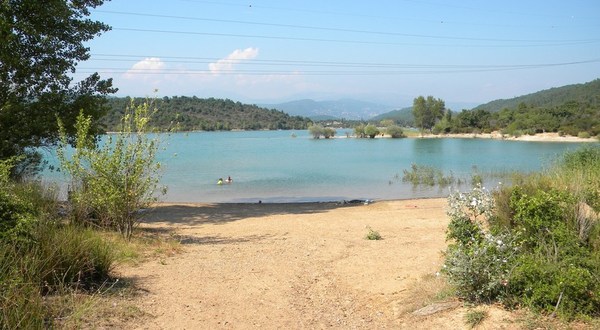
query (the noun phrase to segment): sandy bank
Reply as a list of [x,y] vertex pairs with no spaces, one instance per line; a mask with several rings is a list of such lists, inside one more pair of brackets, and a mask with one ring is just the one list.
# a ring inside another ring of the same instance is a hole
[[492,132],[494,133],[466,134],[444,134],[440,135],[428,134],[421,136],[414,136],[420,138],[470,138],[493,139],[512,141],[521,141],[544,142],[600,142],[596,137],[588,138],[581,138],[573,136],[561,136],[557,133],[540,133],[533,135],[524,135],[517,137],[502,134],[498,132]]
[[[134,302],[147,316],[122,326],[134,329],[313,329],[318,328],[353,329],[373,329],[382,328],[399,329],[464,328],[464,308],[452,298],[446,298],[453,308],[428,316],[416,316],[411,313],[431,302],[427,297],[444,285],[436,274],[442,266],[442,251],[446,248],[445,233],[448,220],[445,214],[446,199],[421,199],[419,200],[383,201],[370,204],[305,203],[295,204],[164,204],[156,208],[142,225],[142,230],[167,232],[181,239],[184,251],[176,256],[160,260],[153,260],[135,267],[118,267],[117,275],[133,281],[139,292]],[[510,314],[490,307],[492,311],[486,323],[494,325],[510,322]],[[369,227],[379,232],[384,240],[375,241],[365,240]]]

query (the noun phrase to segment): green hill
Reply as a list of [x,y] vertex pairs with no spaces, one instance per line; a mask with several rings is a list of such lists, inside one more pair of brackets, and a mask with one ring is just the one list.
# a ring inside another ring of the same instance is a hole
[[393,120],[397,123],[402,126],[414,126],[414,117],[412,111],[412,107],[409,107],[398,110],[394,110],[374,117],[369,120],[377,122],[382,120],[389,119]]
[[531,107],[550,108],[560,106],[567,102],[574,101],[591,105],[592,106],[600,106],[600,79],[595,80],[587,83],[570,85],[544,90],[538,92],[509,99],[501,99],[477,106],[472,110],[477,110],[481,109],[491,112],[496,112],[506,108],[512,109],[517,107],[521,104],[525,104]]
[[[281,111],[262,108],[255,105],[244,104],[227,99],[203,98],[180,96],[175,96],[152,100],[154,107],[158,109],[152,120],[152,125],[160,129],[165,130],[177,125],[178,130],[185,131],[201,130],[205,131],[222,130],[243,130],[306,129],[311,120],[300,116],[291,116]],[[107,131],[116,131],[125,108],[131,104],[132,99],[128,97],[122,98],[108,98],[108,111],[102,122]],[[135,104],[143,103],[146,98],[134,98]]]

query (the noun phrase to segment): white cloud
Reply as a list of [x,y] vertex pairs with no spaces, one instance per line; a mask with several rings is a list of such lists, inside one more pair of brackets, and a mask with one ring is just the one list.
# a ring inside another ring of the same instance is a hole
[[258,48],[250,47],[242,50],[238,49],[235,50],[226,57],[208,65],[209,69],[212,74],[218,74],[222,72],[229,71],[233,70],[235,64],[242,62],[244,60],[253,59],[257,57],[259,52]]
[[137,76],[141,76],[145,75],[149,73],[156,73],[161,72],[165,65],[165,63],[159,58],[153,57],[151,58],[146,58],[136,63],[126,72],[124,76],[129,79]]

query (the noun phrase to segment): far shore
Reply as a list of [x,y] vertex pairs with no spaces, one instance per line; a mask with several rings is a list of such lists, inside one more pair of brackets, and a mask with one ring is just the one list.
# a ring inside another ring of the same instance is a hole
[[[490,133],[472,133],[450,134],[440,134],[426,133],[422,134],[416,131],[409,131],[406,138],[435,138],[439,139],[444,138],[458,138],[463,139],[467,138],[490,139],[513,141],[544,142],[574,142],[578,143],[587,142],[600,142],[600,138],[596,137],[584,138],[576,137],[578,136],[559,135],[559,133],[538,133],[534,135],[527,135],[525,134],[518,137],[501,133],[497,131]],[[387,138],[391,138],[391,136],[379,133],[374,139]],[[333,138],[355,138],[354,136],[338,135]]]
[[418,135],[412,137],[421,138],[471,138],[492,139],[514,141],[548,142],[600,142],[597,137],[583,138],[572,136],[562,136],[557,133],[540,133],[533,135],[522,135],[517,137],[503,134],[499,132],[493,132],[491,133],[485,133],[449,134],[442,134],[438,135],[432,134]]

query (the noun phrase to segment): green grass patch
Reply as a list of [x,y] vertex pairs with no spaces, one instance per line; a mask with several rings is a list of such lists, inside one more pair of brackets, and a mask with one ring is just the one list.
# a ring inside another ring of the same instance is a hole
[[466,312],[465,317],[465,322],[468,326],[472,328],[477,326],[481,324],[488,316],[488,312],[484,310],[478,309],[473,309],[475,310],[470,310]]
[[382,238],[382,237],[379,232],[372,229],[371,227],[367,226],[368,233],[366,234],[365,239],[370,240],[381,240]]

